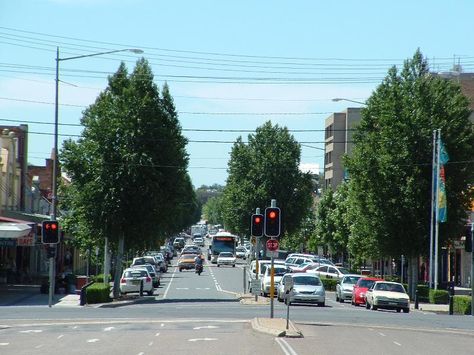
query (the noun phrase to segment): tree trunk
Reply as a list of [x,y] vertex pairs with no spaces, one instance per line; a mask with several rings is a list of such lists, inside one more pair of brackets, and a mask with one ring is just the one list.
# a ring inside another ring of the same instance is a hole
[[124,237],[123,233],[122,233],[119,238],[118,246],[118,250],[116,258],[115,273],[114,277],[113,298],[116,299],[120,296],[120,280],[122,273],[122,263],[124,248]]
[[416,289],[418,282],[418,257],[414,256],[410,256],[408,259],[408,286],[409,290],[408,290],[410,298],[410,299],[414,300],[415,299],[415,295]]

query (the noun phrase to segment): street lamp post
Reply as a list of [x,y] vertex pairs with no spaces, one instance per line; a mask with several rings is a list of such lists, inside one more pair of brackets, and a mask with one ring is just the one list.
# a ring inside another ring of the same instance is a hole
[[[95,53],[62,58],[59,57],[59,47],[57,47],[56,60],[55,99],[55,110],[54,133],[54,143],[53,154],[54,158],[53,163],[52,188],[52,208],[51,219],[56,221],[57,215],[57,186],[58,164],[58,131],[59,105],[58,101],[59,91],[59,62],[64,61],[109,54],[128,51],[137,54],[143,53],[143,50],[139,49],[129,48]],[[54,266],[54,255],[50,255],[49,269],[49,307],[51,307],[54,290],[55,273]],[[55,244],[49,244],[49,248],[55,248]]]

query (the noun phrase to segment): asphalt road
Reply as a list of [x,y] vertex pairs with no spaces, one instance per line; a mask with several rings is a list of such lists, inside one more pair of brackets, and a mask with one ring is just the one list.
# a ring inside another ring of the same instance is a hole
[[[191,271],[180,272],[171,266],[168,273],[163,275],[162,284],[156,291],[154,296],[144,296],[132,304],[110,305],[103,307],[48,308],[44,306],[13,307],[0,307],[0,354],[57,354],[61,353],[102,354],[188,354],[197,352],[211,354],[342,354],[349,353],[355,354],[471,354],[474,347],[474,318],[469,316],[452,316],[416,311],[406,314],[389,311],[370,311],[363,308],[335,302],[334,294],[327,292],[326,307],[296,305],[290,307],[290,318],[303,331],[304,339],[277,339],[268,335],[258,333],[251,329],[250,320],[256,317],[270,317],[269,305],[241,305],[235,295],[243,291],[243,263],[235,267],[218,267],[206,263],[204,271],[200,276]],[[286,307],[275,300],[275,317],[286,318]]]

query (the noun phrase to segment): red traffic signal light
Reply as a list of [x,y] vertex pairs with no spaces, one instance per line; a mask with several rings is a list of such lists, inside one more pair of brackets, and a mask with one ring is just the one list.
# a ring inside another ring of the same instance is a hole
[[42,222],[42,243],[45,244],[55,244],[59,243],[59,228],[58,221],[48,220],[46,220]]
[[260,214],[253,214],[251,217],[251,235],[256,237],[260,237],[263,236],[263,226],[264,216]]
[[265,221],[264,234],[269,237],[277,237],[280,235],[281,229],[281,213],[280,208],[276,207],[269,207],[265,209]]

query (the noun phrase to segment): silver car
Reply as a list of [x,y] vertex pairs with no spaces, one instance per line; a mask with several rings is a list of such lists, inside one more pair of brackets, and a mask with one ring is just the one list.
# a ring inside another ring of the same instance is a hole
[[354,274],[349,274],[351,275],[345,275],[341,280],[341,281],[337,283],[336,288],[336,301],[343,303],[346,300],[352,300],[353,287],[362,276]]
[[[317,275],[305,273],[300,273],[298,274],[285,274],[280,281],[278,286],[277,297],[279,301],[285,301],[285,303],[316,303],[318,306],[325,307],[325,291],[324,286],[320,279]],[[286,277],[291,277],[293,280],[293,288],[288,295],[285,295],[284,283]]]

